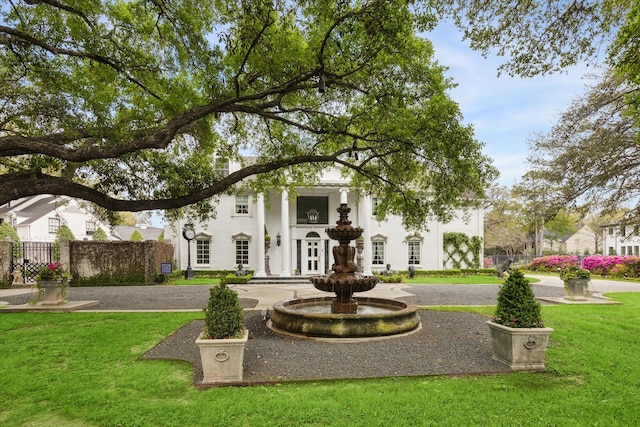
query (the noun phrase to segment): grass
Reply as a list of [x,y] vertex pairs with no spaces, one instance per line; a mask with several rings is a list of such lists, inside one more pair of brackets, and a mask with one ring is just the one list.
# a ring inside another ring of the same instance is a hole
[[220,278],[199,278],[195,278],[190,280],[183,279],[185,278],[179,279],[172,279],[169,284],[176,285],[216,285],[220,283]]
[[617,306],[575,305],[543,306],[543,315],[548,325],[555,329],[547,355],[547,371],[543,373],[523,373],[485,376],[395,378],[298,383],[264,386],[197,390],[192,387],[192,367],[185,362],[144,360],[139,357],[148,349],[185,323],[203,315],[198,313],[25,313],[0,315],[0,371],[3,377],[0,392],[0,425],[5,426],[176,426],[180,425],[269,426],[485,425],[510,426],[637,425],[639,421],[640,389],[640,293],[613,294],[624,304]]
[[[425,277],[423,276],[411,278],[404,278],[402,282],[412,284],[475,284],[479,285],[486,284],[501,284],[503,280],[496,276],[476,275],[466,275],[468,276],[432,277]],[[533,282],[537,280],[532,280]]]

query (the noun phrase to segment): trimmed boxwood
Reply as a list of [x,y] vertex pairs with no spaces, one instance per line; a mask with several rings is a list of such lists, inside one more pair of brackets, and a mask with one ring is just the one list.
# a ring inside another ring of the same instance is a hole
[[219,339],[235,337],[242,335],[244,328],[244,320],[243,309],[239,302],[238,294],[222,283],[214,287],[210,288],[210,295],[207,306],[204,310],[205,314],[205,320],[204,339]]
[[493,322],[513,328],[541,328],[545,326],[541,315],[541,307],[539,303],[535,298],[531,285],[520,270],[512,270],[499,291],[498,294],[496,310]]

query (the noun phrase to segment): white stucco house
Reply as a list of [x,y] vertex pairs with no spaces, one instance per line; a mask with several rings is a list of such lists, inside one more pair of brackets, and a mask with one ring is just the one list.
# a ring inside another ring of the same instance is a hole
[[77,240],[91,239],[95,231],[100,227],[108,236],[111,231],[111,227],[100,220],[76,200],[68,197],[47,195],[38,195],[20,199],[6,204],[0,207],[0,222],[6,222],[13,226],[22,242],[51,242],[55,240],[58,229],[64,224],[68,226]]
[[[395,270],[406,270],[411,265],[417,270],[436,270],[451,267],[451,261],[443,249],[443,234],[449,232],[462,233],[470,237],[483,238],[483,210],[481,206],[464,214],[460,211],[457,219],[445,225],[434,220],[427,225],[428,232],[414,233],[403,228],[399,217],[390,217],[382,223],[376,217],[376,197],[351,191],[339,168],[335,167],[327,171],[314,188],[300,188],[295,198],[286,192],[274,191],[264,194],[222,195],[216,205],[216,218],[204,223],[192,224],[195,237],[190,242],[183,237],[184,221],[165,226],[165,239],[174,242],[177,269],[185,270],[190,262],[193,270],[234,270],[238,264],[254,271],[254,277],[330,274],[333,262],[331,248],[339,243],[328,238],[325,228],[334,227],[339,217],[337,209],[342,201],[346,201],[351,210],[349,217],[353,226],[363,228],[363,249],[360,257],[364,275],[384,270],[388,263]],[[270,238],[270,244],[265,251],[265,230]],[[230,164],[230,172],[235,171]]]
[[609,224],[603,226],[603,239],[604,255],[617,255],[622,256],[629,255],[640,256],[640,226],[627,224],[626,226],[619,223]]

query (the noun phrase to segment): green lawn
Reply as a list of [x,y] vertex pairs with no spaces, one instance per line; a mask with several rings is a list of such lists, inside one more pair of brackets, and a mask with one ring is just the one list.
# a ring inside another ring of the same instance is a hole
[[[503,280],[496,276],[476,275],[469,275],[465,276],[437,277],[424,277],[404,278],[402,283],[415,284],[501,284]],[[538,280],[530,280],[534,282]]]
[[220,283],[220,279],[216,278],[200,278],[196,277],[196,278],[189,280],[183,278],[179,279],[171,280],[169,284],[178,285],[215,285]]
[[640,293],[614,294],[624,304],[616,306],[576,305],[543,306],[543,312],[547,325],[555,328],[547,355],[547,371],[543,373],[525,373],[483,376],[397,378],[298,383],[249,387],[225,387],[198,391],[192,387],[192,367],[185,362],[141,360],[140,356],[148,349],[185,323],[203,315],[198,313],[69,313],[65,314],[27,313],[0,315],[0,425],[5,426],[304,426],[492,425],[499,426],[581,425],[626,426],[639,424],[640,398]]

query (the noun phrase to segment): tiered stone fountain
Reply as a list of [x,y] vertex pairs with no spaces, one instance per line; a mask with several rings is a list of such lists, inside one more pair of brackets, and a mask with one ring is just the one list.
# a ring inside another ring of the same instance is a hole
[[418,329],[420,325],[420,318],[417,312],[417,307],[400,301],[386,299],[353,297],[353,293],[368,291],[376,286],[378,278],[374,276],[365,276],[357,272],[358,267],[354,260],[356,249],[349,245],[351,241],[357,239],[363,232],[362,228],[353,228],[348,218],[350,209],[345,202],[337,210],[340,216],[335,228],[327,228],[326,232],[330,238],[339,242],[338,246],[333,247],[334,264],[332,266],[333,273],[328,276],[316,276],[311,278],[314,287],[320,290],[335,293],[335,297],[297,299],[280,302],[274,305],[269,325],[272,329],[277,331],[314,337],[325,337],[348,338],[386,336],[406,333]]

